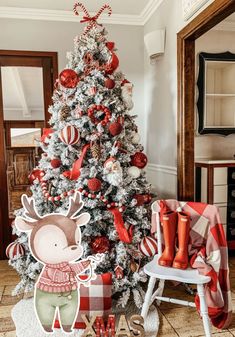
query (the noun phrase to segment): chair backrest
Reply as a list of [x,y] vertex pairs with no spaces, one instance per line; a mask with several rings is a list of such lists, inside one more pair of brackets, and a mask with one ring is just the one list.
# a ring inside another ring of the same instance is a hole
[[162,254],[162,241],[161,232],[160,215],[160,203],[159,205],[160,200],[158,200],[154,202],[151,207],[152,211],[152,227],[153,225],[153,221],[155,226],[156,225],[157,239],[158,252],[158,256],[161,256]]

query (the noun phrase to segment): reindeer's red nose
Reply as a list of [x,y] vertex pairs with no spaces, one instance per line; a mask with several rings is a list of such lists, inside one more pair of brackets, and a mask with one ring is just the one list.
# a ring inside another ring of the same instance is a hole
[[74,245],[69,247],[72,249],[70,250],[75,250],[79,247],[78,246]]

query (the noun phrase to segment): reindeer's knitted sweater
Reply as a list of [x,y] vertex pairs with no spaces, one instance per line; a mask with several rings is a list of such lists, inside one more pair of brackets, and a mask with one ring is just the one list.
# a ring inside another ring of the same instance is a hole
[[78,281],[76,280],[76,276],[82,273],[86,269],[87,269],[90,264],[90,260],[84,260],[74,264],[69,264],[68,262],[64,262],[57,264],[47,264],[43,269],[40,275],[36,286],[41,290],[52,293],[58,293],[69,292],[78,288]]

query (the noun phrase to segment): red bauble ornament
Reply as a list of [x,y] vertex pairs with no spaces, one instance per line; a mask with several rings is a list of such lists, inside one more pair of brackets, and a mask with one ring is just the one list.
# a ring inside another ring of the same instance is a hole
[[42,170],[38,169],[34,169],[30,174],[28,177],[30,184],[33,184],[34,180],[38,179],[40,181],[42,180],[44,175],[45,175],[45,172]]
[[113,42],[108,41],[110,42],[106,42],[106,47],[111,51],[114,49],[115,45],[115,43]]
[[112,136],[116,136],[120,134],[122,132],[123,126],[118,122],[114,122],[110,124],[109,127],[109,131]]
[[105,87],[109,89],[113,89],[115,86],[115,81],[113,79],[107,78],[104,83]]
[[104,253],[108,251],[109,251],[110,247],[110,242],[108,238],[103,236],[99,236],[101,237],[96,237],[92,240],[91,244],[91,248],[93,253]]
[[115,274],[118,280],[119,279],[120,280],[121,278],[122,280],[124,275],[123,268],[122,267],[118,265],[114,270],[115,272]]
[[155,255],[157,252],[157,243],[155,239],[149,236],[147,236],[142,239],[139,245],[139,249],[141,253],[145,256],[151,257]]
[[23,245],[16,241],[9,244],[6,249],[6,254],[7,258],[12,259],[16,257],[24,256],[25,254],[25,250]]
[[112,54],[111,61],[107,64],[107,68],[106,72],[107,74],[111,74],[118,68],[119,64],[119,60],[117,56],[113,51]]
[[132,157],[131,159],[131,163],[132,165],[137,167],[141,169],[142,169],[146,166],[148,161],[147,157],[144,153],[140,152],[136,152]]
[[96,192],[100,191],[101,187],[101,181],[97,178],[92,178],[90,179],[89,179],[87,184],[90,191]]
[[52,159],[50,163],[53,169],[54,168],[59,168],[61,165],[61,160],[56,158],[54,159]]
[[80,134],[78,129],[71,125],[66,125],[60,132],[59,137],[61,141],[68,145],[72,145],[76,144],[79,140],[80,138]]
[[147,204],[151,202],[152,198],[150,194],[135,194],[134,197],[135,200],[136,198],[137,202],[136,206],[143,206],[141,205]]
[[79,79],[77,74],[74,70],[70,69],[65,69],[60,73],[59,78],[59,80],[61,85],[66,88],[75,88],[77,86]]

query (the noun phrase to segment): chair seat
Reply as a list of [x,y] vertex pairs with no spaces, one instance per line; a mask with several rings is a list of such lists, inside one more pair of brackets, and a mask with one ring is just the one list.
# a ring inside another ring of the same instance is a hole
[[170,280],[178,281],[180,282],[194,284],[205,284],[209,282],[210,282],[211,278],[207,276],[204,276],[199,274],[197,269],[187,268],[186,270],[182,270],[174,268],[169,267],[165,267],[158,265],[158,255],[156,255],[153,260],[144,266],[144,272],[148,275],[159,279]]

